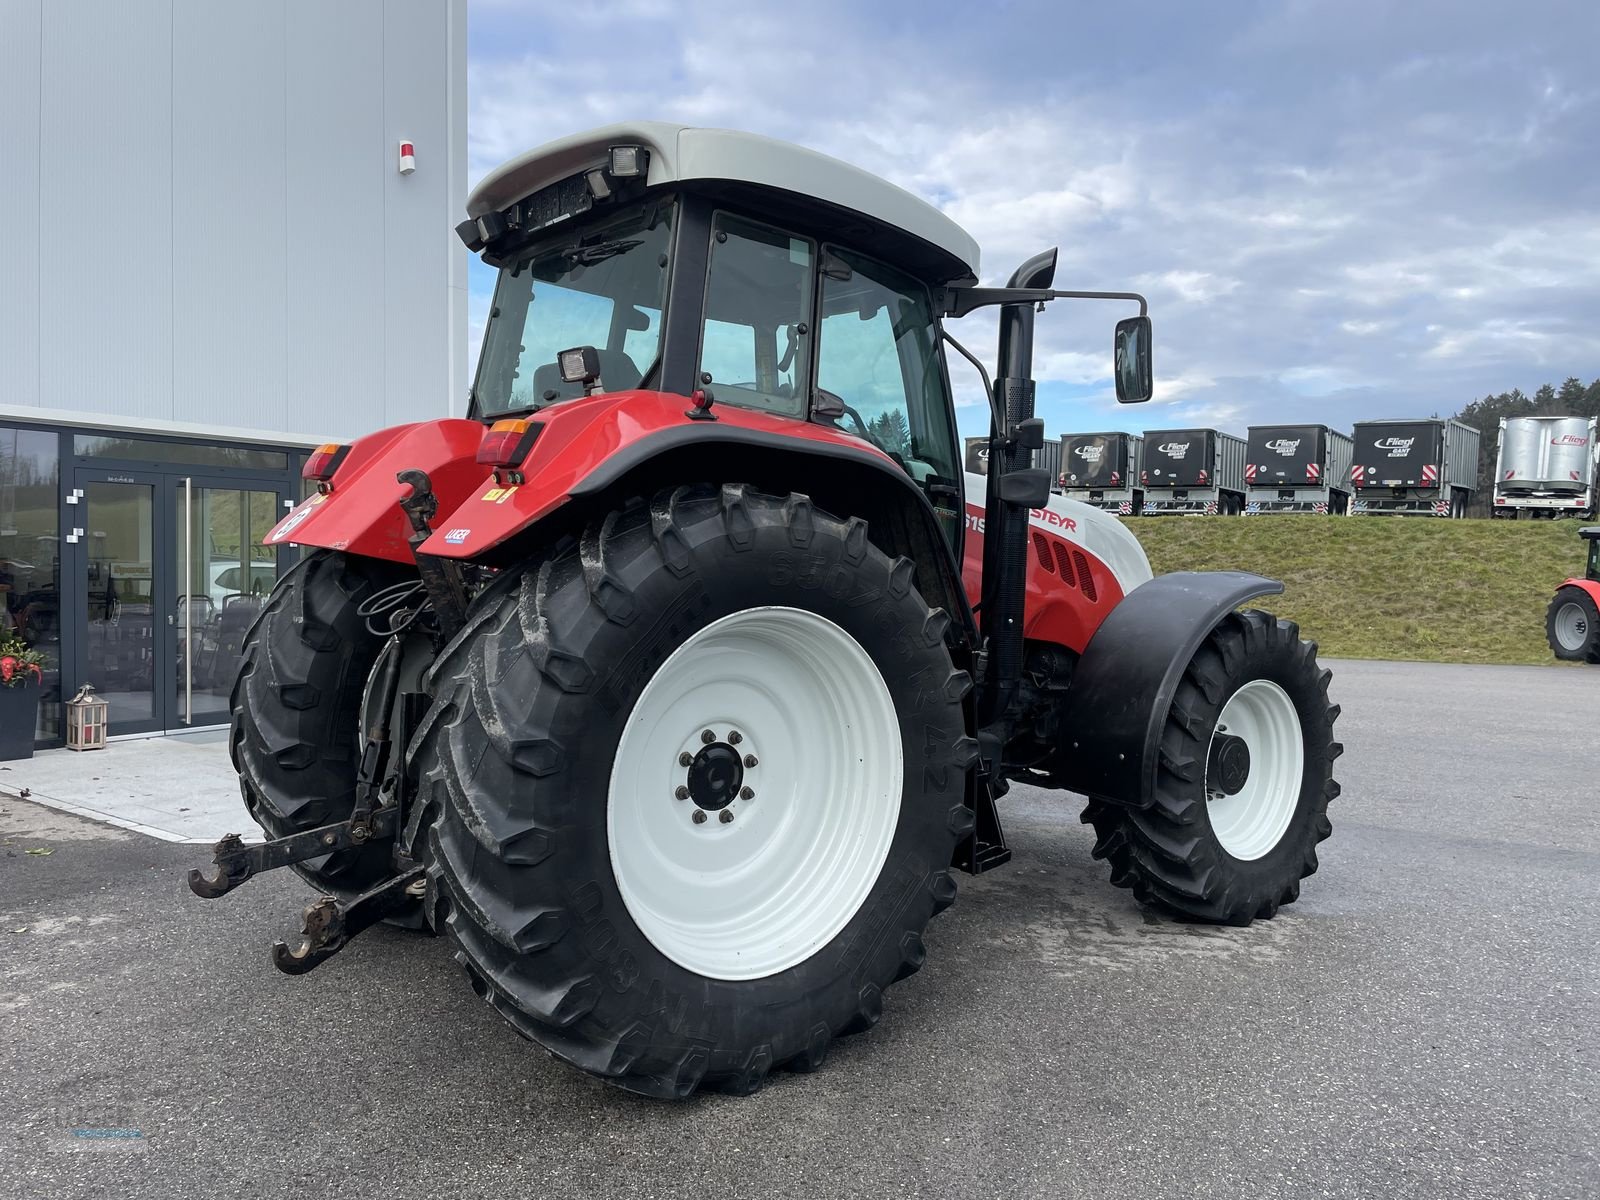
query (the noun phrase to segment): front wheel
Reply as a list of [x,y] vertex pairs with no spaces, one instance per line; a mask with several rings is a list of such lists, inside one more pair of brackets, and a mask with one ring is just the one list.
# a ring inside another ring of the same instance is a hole
[[1585,661],[1592,664],[1600,662],[1600,612],[1593,597],[1586,591],[1577,587],[1567,586],[1559,589],[1547,609],[1547,640],[1556,658],[1565,661]]
[[963,781],[977,750],[965,730],[962,699],[971,684],[946,647],[947,616],[919,596],[910,559],[890,557],[871,542],[865,522],[832,518],[802,496],[772,497],[728,486],[677,490],[592,523],[581,537],[498,583],[433,671],[430,723],[413,747],[423,802],[437,808],[432,857],[438,912],[476,989],[520,1032],[581,1069],[652,1097],[683,1097],[702,1086],[749,1093],[775,1068],[815,1069],[833,1038],[870,1027],[880,1016],[884,989],[923,965],[922,929],[956,894],[949,867],[957,840],[973,827]]
[[1155,799],[1148,809],[1132,810],[1092,797],[1082,816],[1098,833],[1093,855],[1111,862],[1113,884],[1130,888],[1141,902],[1189,917],[1237,925],[1274,916],[1280,907],[1298,898],[1302,879],[1318,870],[1316,845],[1331,834],[1326,805],[1340,793],[1331,768],[1343,747],[1332,736],[1339,708],[1328,701],[1329,672],[1317,666],[1315,645],[1300,640],[1296,626],[1259,610],[1231,613],[1204,641],[1187,666],[1169,711],[1160,744]]

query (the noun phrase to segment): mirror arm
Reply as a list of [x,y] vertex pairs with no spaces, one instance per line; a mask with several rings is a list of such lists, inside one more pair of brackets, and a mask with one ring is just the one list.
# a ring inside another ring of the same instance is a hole
[[972,288],[947,288],[943,294],[941,307],[944,317],[960,318],[979,308],[1016,303],[1042,303],[1056,299],[1085,299],[1136,301],[1140,305],[1139,316],[1148,315],[1147,299],[1141,294],[1129,292],[1058,290],[1042,288]]

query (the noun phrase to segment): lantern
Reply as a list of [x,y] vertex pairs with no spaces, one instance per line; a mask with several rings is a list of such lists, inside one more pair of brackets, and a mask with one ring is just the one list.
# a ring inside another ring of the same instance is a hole
[[105,748],[108,702],[94,696],[92,684],[85,684],[65,706],[67,715],[66,745],[69,750],[81,751]]

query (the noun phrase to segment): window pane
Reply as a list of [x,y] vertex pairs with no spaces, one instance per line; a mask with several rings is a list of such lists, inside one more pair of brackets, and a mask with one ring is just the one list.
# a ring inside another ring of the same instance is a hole
[[824,273],[817,386],[840,397],[851,411],[837,421],[840,428],[867,438],[891,455],[919,482],[956,481],[958,456],[945,380],[939,363],[934,316],[926,288],[895,270],[853,253],[830,249],[828,256],[839,268]]
[[474,413],[483,417],[525,411],[553,401],[580,397],[583,385],[562,381],[556,357],[561,350],[590,345],[598,351],[603,391],[619,391],[638,387],[657,359],[668,274],[671,204],[653,203],[583,229],[558,228],[500,273],[474,388]]
[[74,439],[74,453],[79,456],[135,461],[266,470],[285,470],[288,462],[287,452],[255,449],[245,447],[169,442],[123,436],[78,435]]
[[711,375],[716,401],[798,417],[808,410],[804,371],[808,356],[800,329],[810,318],[813,247],[810,242],[756,223],[721,214],[716,219],[701,341],[700,372]]
[[0,626],[46,656],[37,734],[41,740],[57,740],[61,737],[59,573],[60,547],[58,520],[59,475],[58,438],[54,432],[0,427],[0,614]]
[[108,723],[145,722],[155,716],[155,622],[166,618],[155,611],[154,550],[154,489],[150,484],[88,483],[84,497],[88,623],[85,650],[86,678],[109,704]]
[[[188,710],[196,726],[227,721],[229,694],[240,663],[244,635],[261,610],[277,578],[276,550],[261,543],[276,521],[277,495],[267,492],[197,487],[178,491],[175,544],[180,548],[174,567],[176,581],[175,638],[177,651],[175,679],[180,718]],[[190,501],[189,516],[185,516],[185,499]]]

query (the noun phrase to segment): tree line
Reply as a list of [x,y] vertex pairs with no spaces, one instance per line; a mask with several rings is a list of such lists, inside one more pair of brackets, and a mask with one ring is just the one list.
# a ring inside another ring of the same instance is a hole
[[1497,394],[1489,394],[1466,405],[1454,416],[1481,432],[1478,469],[1478,490],[1472,506],[1473,512],[1487,511],[1492,505],[1494,471],[1499,435],[1499,422],[1502,418],[1553,415],[1600,417],[1600,378],[1585,386],[1578,377],[1569,377],[1558,386],[1546,382],[1531,397],[1516,388]]

